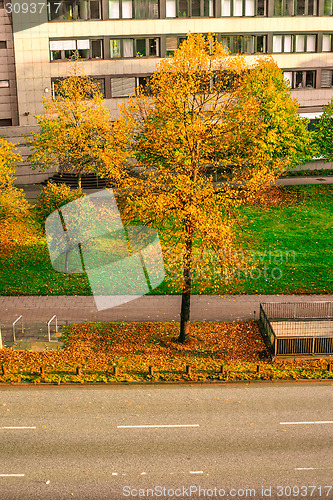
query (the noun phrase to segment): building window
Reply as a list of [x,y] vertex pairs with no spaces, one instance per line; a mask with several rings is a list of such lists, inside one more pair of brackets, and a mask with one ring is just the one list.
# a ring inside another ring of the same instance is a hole
[[224,17],[235,16],[239,17],[244,16],[267,16],[267,0],[221,0],[221,16]]
[[284,78],[288,81],[290,86],[292,89],[303,88],[315,88],[316,82],[316,70],[307,70],[305,71],[292,71],[284,72]]
[[250,54],[259,53],[267,53],[267,35],[244,35],[224,36],[224,34],[221,38],[221,42],[224,48],[227,52],[234,53]]
[[58,21],[69,20],[78,20],[97,19],[101,19],[101,0],[74,0],[57,1],[51,0],[48,6],[48,13],[49,21],[58,20]]
[[0,49],[6,49],[7,47],[7,42],[5,41],[0,41]]
[[0,88],[7,88],[11,85],[9,85],[9,80],[0,80]]
[[322,70],[321,73],[321,87],[324,88],[329,88],[333,86],[333,71],[331,70]]
[[324,0],[324,15],[327,16],[331,16],[333,13],[333,0]]
[[195,17],[214,17],[214,0],[166,0],[166,17],[170,18]]
[[130,95],[134,95],[135,93],[135,89],[136,81],[135,77],[123,77],[119,78],[111,78],[111,97],[115,98],[116,97],[127,97]]
[[122,58],[145,57],[159,57],[160,53],[159,46],[160,48],[160,42],[159,38],[140,38],[136,39],[110,39],[110,58],[117,58],[124,57]]
[[273,53],[279,53],[302,52],[316,52],[317,43],[317,35],[273,35]]
[[313,15],[317,15],[317,0],[274,0],[273,7],[273,16],[300,16],[307,15],[311,16]]
[[94,40],[84,39],[85,40],[79,39],[81,40],[64,40],[50,41],[50,60],[53,61],[57,60],[68,59],[76,54],[83,59],[103,59],[103,39],[92,39]]
[[325,52],[331,52],[332,50],[332,35],[330,34],[323,34],[322,41],[322,51]]
[[159,0],[109,0],[109,19],[155,19],[159,18]]
[[150,94],[150,79],[149,75],[144,77],[117,77],[111,78],[111,97],[116,98],[127,97],[136,93],[136,90],[140,88],[144,92],[145,96]]
[[12,126],[12,119],[8,118],[10,119],[0,119],[0,127],[11,126]]
[[93,78],[93,81],[97,84],[98,88],[98,89],[101,93],[104,99],[105,97],[105,79],[103,78]]

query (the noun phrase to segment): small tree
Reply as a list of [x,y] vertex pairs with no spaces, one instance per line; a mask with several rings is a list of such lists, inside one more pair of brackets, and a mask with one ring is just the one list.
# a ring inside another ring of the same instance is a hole
[[16,152],[17,148],[11,143],[0,137],[0,190],[6,189],[12,186],[14,179],[13,175],[17,167],[17,164],[23,160],[20,154]]
[[16,188],[13,184],[15,177],[13,175],[18,165],[22,160],[21,154],[17,152],[17,148],[11,143],[0,137],[0,246],[2,252],[11,248],[18,242],[27,241],[30,236],[31,217],[30,206],[25,197],[23,190]]
[[318,148],[318,153],[323,157],[325,162],[333,161],[333,98],[330,103],[323,107],[323,112],[318,122],[315,127],[315,135]]
[[[237,209],[244,200],[255,197],[256,193],[271,183],[279,173],[303,156],[308,137],[305,123],[298,117],[296,104],[290,97],[281,72],[272,59],[267,58],[249,67],[244,56],[228,57],[221,45],[211,36],[194,35],[187,38],[173,56],[162,60],[150,81],[151,96],[145,95],[144,89],[128,101],[122,110],[118,128],[126,132],[128,154],[137,162],[137,176],[132,169],[115,161],[111,151],[106,150],[105,157],[109,176],[118,179],[118,185],[127,192],[127,205],[122,218],[128,222],[139,221],[145,224],[152,224],[170,231],[170,239],[177,243],[182,265],[181,287],[182,293],[181,316],[179,342],[185,342],[189,336],[190,318],[190,302],[193,266],[203,266],[213,253],[225,249],[235,248],[237,244]],[[229,182],[215,184],[209,172],[213,169],[228,169]],[[200,260],[195,259],[196,249],[200,251]],[[234,255],[228,250],[225,255]]]
[[77,64],[73,64],[70,76],[58,81],[55,87],[55,96],[44,98],[45,114],[35,116],[41,132],[32,134],[32,138],[27,138],[27,143],[33,151],[29,158],[33,166],[43,171],[51,167],[55,167],[61,171],[66,171],[77,175],[78,180],[77,185],[81,189],[81,178],[83,174],[95,172],[100,168],[101,154],[112,139],[111,133],[112,129],[111,112],[103,105],[103,97],[96,82],[88,76],[83,76]]

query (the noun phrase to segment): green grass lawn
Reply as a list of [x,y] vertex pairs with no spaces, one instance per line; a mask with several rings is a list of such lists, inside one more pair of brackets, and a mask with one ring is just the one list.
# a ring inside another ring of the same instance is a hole
[[[193,293],[248,294],[333,293],[333,254],[332,250],[333,238],[333,185],[311,185],[307,186],[286,186],[281,189],[288,201],[281,206],[255,207],[244,207],[241,212],[247,216],[248,222],[243,234],[248,238],[246,257],[257,267],[253,270],[237,269],[228,275],[221,273],[219,268],[210,269],[193,281]],[[53,270],[48,255],[45,238],[41,237],[34,245],[17,247],[13,253],[0,255],[0,295],[90,295],[91,291],[87,277],[83,274],[64,275]],[[153,292],[155,294],[178,293],[181,291],[174,284],[172,275],[168,274],[164,282]],[[166,268],[171,267],[166,258]]]

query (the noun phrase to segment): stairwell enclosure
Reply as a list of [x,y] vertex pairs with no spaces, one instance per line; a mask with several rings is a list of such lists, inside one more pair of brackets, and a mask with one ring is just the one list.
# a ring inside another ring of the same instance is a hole
[[333,356],[333,302],[315,301],[310,302],[284,303],[264,303],[260,304],[260,311],[259,324],[263,334],[268,340],[271,351],[272,357],[322,357]]

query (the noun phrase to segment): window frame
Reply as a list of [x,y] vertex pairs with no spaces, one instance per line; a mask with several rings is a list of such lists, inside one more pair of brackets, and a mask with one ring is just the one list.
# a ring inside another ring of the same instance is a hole
[[[143,0],[145,7],[145,12],[144,16],[140,16],[140,17],[136,15],[136,5],[135,0],[131,0],[131,17],[123,17],[123,7],[122,9],[123,0],[114,0],[118,5],[118,17],[111,17],[111,11],[110,0],[108,3],[108,20],[129,19],[159,19],[161,12],[161,7],[160,0],[157,0],[157,2],[152,3],[151,0]],[[151,9],[151,5],[157,5],[157,15],[150,16]]]
[[[292,73],[292,79],[291,90],[312,90],[316,89],[317,77],[317,70],[313,69],[309,69],[305,70],[301,69],[295,69],[291,70],[283,70],[283,73]],[[309,73],[313,73],[313,86],[307,86],[306,84],[307,78],[307,74]],[[297,74],[298,74],[301,73],[302,75],[302,85],[300,86],[296,86]]]
[[[267,17],[268,13],[268,0],[254,0],[254,14],[252,15],[246,15],[246,0],[241,0],[242,4],[242,14],[240,15],[235,15],[234,12],[235,11],[234,6],[234,1],[236,0],[220,0],[221,4],[221,17]],[[223,11],[222,2],[228,2],[229,4],[229,15],[223,15]],[[258,13],[259,8],[259,1],[264,3],[264,11],[263,15]]]
[[[49,46],[50,62],[68,61],[70,57],[66,57],[66,52],[70,51],[74,53],[83,50],[89,50],[89,57],[80,57],[80,60],[85,61],[104,60],[104,43],[103,38],[65,38],[67,39],[55,40],[49,39]],[[57,41],[61,42],[66,40],[67,41],[75,41],[76,45],[76,49],[68,49],[50,50],[50,42],[57,42]],[[100,42],[101,53],[101,57],[92,57],[92,47],[93,43],[98,41]],[[89,40],[89,49],[77,49],[77,42],[81,40]],[[52,58],[52,53],[60,52],[61,57],[57,58]]]
[[[146,58],[161,57],[160,55],[161,45],[161,41],[160,37],[136,37],[134,38],[109,38],[110,56],[110,60],[119,59]],[[124,56],[124,47],[123,40],[132,40],[133,44],[133,56]],[[111,45],[112,41],[120,41],[120,55],[115,57],[111,57]],[[138,41],[142,40],[146,41],[145,42],[145,54],[141,54],[138,48]],[[150,41],[155,39],[156,43],[156,54],[151,54],[151,50]]]
[[[82,18],[78,17],[79,8],[79,4],[80,4],[79,0],[70,0],[58,1],[50,0],[50,2],[48,5],[48,22],[81,21],[94,20],[92,21],[102,20],[103,18],[102,6],[103,2],[102,0],[86,0],[88,4],[88,15],[86,18]],[[99,18],[91,18],[91,2],[98,2],[99,6]],[[73,17],[70,19],[64,17],[66,10],[65,11],[66,4],[72,4],[73,12]],[[53,19],[51,17],[51,4],[60,4],[57,13],[57,17]]]
[[[272,4],[273,10],[272,17],[287,17],[296,16],[300,17],[307,16],[318,16],[319,0],[304,0],[304,14],[298,14],[298,1],[301,0],[273,0],[273,6]],[[274,3],[278,1],[281,5],[281,14],[276,13],[276,3]],[[309,13],[309,4],[311,7],[311,1],[313,4],[313,13]]]

